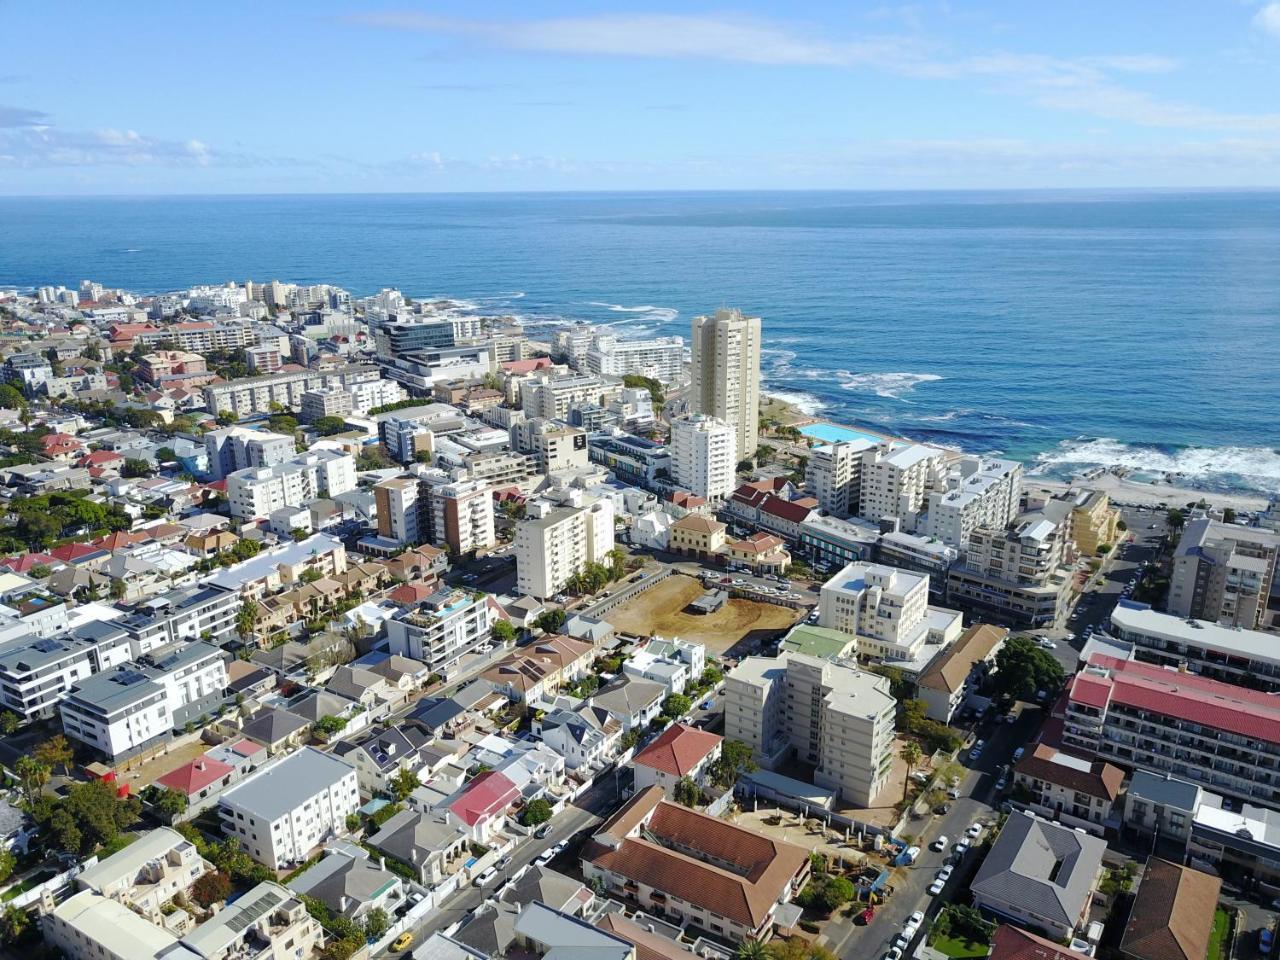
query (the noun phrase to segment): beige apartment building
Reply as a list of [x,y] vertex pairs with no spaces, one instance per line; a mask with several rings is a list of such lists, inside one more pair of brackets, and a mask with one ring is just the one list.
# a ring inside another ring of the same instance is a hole
[[692,324],[692,384],[690,399],[692,411],[716,418],[735,427],[737,459],[751,458],[759,445],[758,423],[761,344],[761,318],[744,316],[739,309],[719,308],[713,315],[694,317]]

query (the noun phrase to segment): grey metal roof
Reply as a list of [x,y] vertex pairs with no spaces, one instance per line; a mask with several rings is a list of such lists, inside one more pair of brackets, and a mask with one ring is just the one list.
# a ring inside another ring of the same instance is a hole
[[1201,791],[1198,785],[1170,776],[1163,776],[1143,770],[1135,770],[1129,783],[1128,794],[1130,799],[1142,799],[1152,803],[1187,811],[1194,811]]
[[260,819],[273,821],[296,808],[307,799],[335,785],[348,775],[355,776],[354,768],[337,758],[311,747],[307,747],[262,768],[248,779],[223,794],[222,802],[252,814]]
[[262,708],[250,720],[243,724],[241,731],[244,736],[266,745],[274,744],[303,729],[308,725],[308,721],[288,711],[275,708]]
[[591,704],[613,712],[621,712],[629,715],[651,704],[656,699],[660,699],[664,696],[666,688],[658,683],[624,677],[623,679],[597,692],[591,699]]
[[[355,916],[362,906],[382,896],[387,889],[401,883],[397,876],[368,857],[356,857],[342,852],[330,852],[319,862],[289,883],[289,888],[296,893],[316,897],[332,910],[349,917]],[[347,908],[342,910],[342,899],[348,898]]]
[[971,885],[974,897],[996,904],[1016,904],[1019,909],[1069,927],[1075,925],[1094,886],[1107,845],[1104,840],[1022,813],[1014,813],[1007,820]]

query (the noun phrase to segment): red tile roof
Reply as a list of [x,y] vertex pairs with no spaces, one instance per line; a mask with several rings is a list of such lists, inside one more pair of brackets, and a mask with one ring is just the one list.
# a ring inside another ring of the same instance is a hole
[[52,433],[44,436],[41,440],[45,453],[51,455],[57,455],[76,451],[83,448],[83,444],[72,436],[61,433]]
[[1088,665],[1107,669],[1106,675],[1091,671],[1077,675],[1071,686],[1071,700],[1095,707],[1103,693],[1109,691],[1109,699],[1103,700],[1106,705],[1120,705],[1136,710],[1175,718],[1269,743],[1280,743],[1280,703],[1270,694],[1148,664],[1095,654]]
[[519,796],[519,790],[511,780],[498,771],[485,771],[469,782],[461,796],[451,804],[449,809],[469,826],[474,826],[482,820],[501,812]]
[[126,458],[122,455],[112,451],[100,450],[90,452],[80,459],[80,465],[85,467],[94,466],[102,466],[118,462],[123,462]]
[[1065,948],[1051,941],[1010,925],[1001,925],[996,931],[989,960],[1090,960],[1087,956]]
[[242,739],[230,745],[230,749],[241,756],[250,757],[266,749],[260,744],[244,739]]
[[101,548],[79,543],[71,543],[50,550],[50,557],[65,563],[70,563],[102,552]]
[[118,531],[92,541],[91,545],[101,549],[113,551],[135,544],[148,541],[152,538],[146,533],[138,532]]
[[813,511],[815,505],[802,501],[788,501],[778,497],[768,497],[760,507],[762,512],[775,516],[787,521],[798,523],[808,518]]
[[504,371],[516,374],[521,374],[552,367],[552,361],[546,357],[535,358],[502,362],[500,366]]
[[688,491],[680,490],[673,490],[669,496],[669,501],[678,506],[681,506],[687,509],[692,509],[703,506],[707,504],[707,500]]
[[634,757],[634,763],[678,777],[687,775],[721,744],[723,737],[682,724],[676,723],[671,726],[657,739]]
[[5,559],[0,565],[7,568],[16,573],[28,574],[33,567],[38,565],[51,566],[58,564],[58,559],[47,553],[29,553]]
[[434,589],[425,584],[402,584],[388,593],[387,598],[394,603],[403,604],[411,604],[420,602],[432,594]]
[[170,772],[156,781],[159,785],[182,793],[190,797],[223,778],[233,773],[235,768],[220,761],[206,756],[202,756]]

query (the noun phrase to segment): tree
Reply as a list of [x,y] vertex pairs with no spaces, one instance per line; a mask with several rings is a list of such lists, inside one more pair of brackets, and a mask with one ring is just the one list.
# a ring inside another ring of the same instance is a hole
[[390,926],[390,920],[385,910],[381,908],[374,908],[365,916],[363,929],[366,939],[370,942],[375,942],[384,935]]
[[673,796],[676,802],[691,808],[697,808],[701,799],[701,791],[692,778],[686,775],[678,780],[674,788]]
[[1232,524],[1236,522],[1236,517],[1237,515],[1235,509],[1230,507],[1225,507],[1222,512],[1222,519],[1224,523]]
[[548,633],[559,633],[567,621],[567,615],[563,609],[551,609],[545,611],[537,616],[534,621],[534,626]]
[[207,910],[212,904],[225,901],[231,895],[233,888],[231,878],[221,870],[214,870],[206,873],[199,877],[192,886],[191,893],[192,898],[198,905]]
[[327,741],[335,734],[343,730],[348,723],[348,718],[331,715],[323,715],[313,725],[313,731],[323,740]]
[[14,733],[21,725],[21,719],[17,714],[10,710],[4,710],[0,715],[0,733],[7,735]]
[[15,410],[25,409],[27,405],[27,401],[20,391],[11,384],[0,384],[0,408]]
[[1185,524],[1186,516],[1183,510],[1176,508],[1170,508],[1167,512],[1166,519],[1168,525],[1172,531],[1176,532],[1182,529]]
[[307,539],[310,535],[308,531],[300,528],[294,528],[290,530],[290,535],[294,542],[297,543]]
[[0,918],[0,930],[6,943],[15,944],[24,938],[31,929],[32,921],[30,915],[23,909],[13,904],[9,904]]
[[690,698],[682,694],[674,694],[667,697],[662,704],[662,712],[663,716],[673,719],[682,716],[688,712],[692,706],[692,702]]
[[237,423],[239,419],[237,414],[233,411],[229,410],[223,410],[218,412],[215,419],[218,424],[224,426],[228,426]]
[[159,788],[151,795],[150,802],[155,810],[171,818],[185,812],[188,806],[188,799],[186,795],[178,791],[167,788]]
[[421,464],[430,464],[434,458],[430,451],[422,450],[416,452],[414,455],[414,461]]
[[997,655],[995,663],[997,669],[992,683],[998,693],[1018,699],[1027,699],[1040,690],[1055,692],[1061,687],[1065,678],[1062,666],[1050,653],[1038,647],[1032,639],[1019,635],[1008,640]]
[[6,881],[13,873],[17,863],[16,858],[10,850],[6,848],[0,847],[0,883]]
[[770,954],[765,944],[755,939],[746,939],[739,944],[735,953],[735,960],[769,960]]
[[1116,526],[1117,530],[1120,532],[1126,532],[1128,529],[1128,524],[1123,520],[1118,520]]
[[422,784],[415,770],[406,767],[401,769],[391,780],[389,784],[391,792],[397,801],[404,801]]
[[300,575],[299,580],[303,583],[308,584],[313,583],[323,578],[323,574],[318,569],[312,568],[308,568]]
[[162,446],[156,450],[156,455],[157,461],[162,463],[167,462],[173,462],[178,460],[176,452],[173,448],[166,446]]
[[912,739],[904,743],[899,752],[899,757],[907,766],[907,775],[904,779],[903,800],[907,800],[907,794],[910,781],[910,775],[915,767],[922,760],[923,755],[919,744]]
[[40,580],[49,577],[52,573],[52,569],[48,566],[44,564],[35,564],[30,568],[29,575],[34,579]]
[[711,774],[715,783],[725,789],[731,788],[736,782],[741,771],[751,772],[757,769],[750,746],[740,741],[726,739],[721,746],[721,756],[711,765]]
[[[241,605],[236,617],[236,629],[243,640],[248,641],[254,636],[260,614],[258,605],[253,599],[245,599]],[[243,540],[236,544],[236,548],[242,543],[251,542]]]
[[855,892],[852,882],[842,876],[831,876],[826,879],[821,892],[821,900],[824,907],[829,911],[833,911],[853,899]]
[[495,622],[491,632],[492,639],[497,643],[507,645],[514,642],[516,638],[516,630],[508,620],[500,619]]
[[33,807],[36,799],[41,793],[43,787],[48,781],[50,774],[50,769],[48,765],[32,756],[23,754],[16,760],[14,770],[27,803],[28,808]]
[[322,416],[313,422],[312,427],[322,436],[331,436],[342,432],[346,430],[346,424],[344,418],[333,416]]
[[630,388],[641,388],[649,391],[655,411],[661,411],[665,404],[665,397],[662,383],[656,379],[636,374],[625,374],[623,380],[624,386]]
[[641,736],[640,731],[636,728],[632,728],[624,733],[620,741],[620,750],[625,751],[631,749],[637,745]]
[[60,768],[65,776],[74,760],[74,751],[67,737],[62,734],[58,734],[37,746],[34,751],[35,758],[50,768]]
[[122,475],[127,478],[135,478],[150,476],[154,471],[151,465],[148,461],[137,458],[126,458],[122,468]]
[[112,599],[118,601],[124,599],[127,593],[127,586],[125,582],[122,578],[112,578],[110,590],[110,595]]
[[529,827],[536,827],[550,820],[553,814],[551,806],[544,798],[538,797],[528,803],[522,813],[520,822]]

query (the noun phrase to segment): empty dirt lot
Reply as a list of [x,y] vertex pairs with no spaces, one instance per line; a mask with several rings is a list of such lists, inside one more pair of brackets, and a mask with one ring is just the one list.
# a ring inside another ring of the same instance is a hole
[[796,622],[801,612],[775,605],[734,598],[714,614],[702,615],[690,613],[684,609],[704,592],[698,580],[682,575],[673,575],[604,616],[621,632],[646,635],[676,636],[704,644],[711,653],[722,654],[743,640],[762,642],[786,630]]

